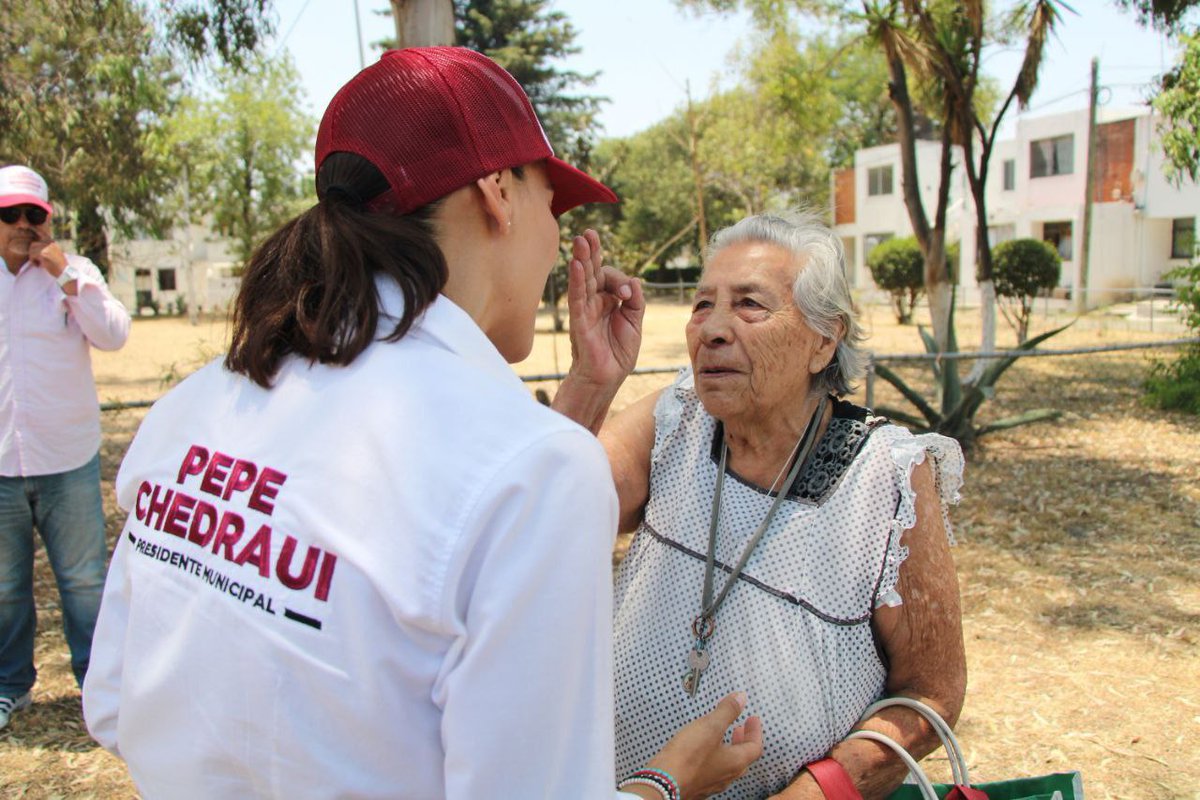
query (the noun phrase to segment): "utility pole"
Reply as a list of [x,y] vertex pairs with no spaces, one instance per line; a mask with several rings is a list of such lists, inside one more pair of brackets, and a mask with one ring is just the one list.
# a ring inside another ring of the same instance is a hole
[[1075,310],[1080,313],[1086,310],[1089,285],[1089,269],[1093,204],[1093,196],[1095,189],[1095,174],[1096,124],[1098,97],[1098,59],[1094,57],[1091,61],[1091,75],[1087,145],[1085,164],[1085,185],[1084,214],[1082,226],[1079,287],[1075,293]]
[[686,119],[688,127],[688,134],[687,147],[693,175],[696,203],[696,211],[699,234],[699,243],[698,254],[701,258],[708,243],[708,233],[704,200],[704,184],[701,165],[698,153],[699,137],[699,124],[690,93],[690,83],[686,84],[687,106]]
[[452,0],[390,0],[396,29],[397,48],[420,46],[445,46],[454,44],[454,12]]
[[187,300],[188,317],[191,325],[197,325],[199,309],[194,260],[192,233],[192,221],[190,199],[190,175],[186,161],[183,166],[183,197],[185,224],[184,258],[183,263],[188,295]]
[[358,0],[352,0],[354,7],[354,12],[356,31],[356,40],[360,63],[360,69],[365,69],[365,56],[363,46],[360,13]]

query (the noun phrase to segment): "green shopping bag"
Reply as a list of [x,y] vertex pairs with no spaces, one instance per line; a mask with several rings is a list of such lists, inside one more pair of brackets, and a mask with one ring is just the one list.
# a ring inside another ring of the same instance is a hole
[[[1064,772],[1029,778],[1021,778],[995,782],[972,784],[972,788],[980,790],[991,800],[1083,800],[1081,773],[1077,772]],[[888,800],[922,800],[921,788],[914,784],[905,784],[888,796]],[[932,784],[938,798],[944,800],[954,787],[954,784]]]
[[1084,800],[1081,774],[1077,771],[977,784],[970,783],[965,759],[958,741],[947,723],[931,707],[910,698],[896,697],[882,700],[872,705],[863,715],[864,719],[889,706],[902,706],[917,711],[928,721],[937,734],[948,756],[952,773],[952,784],[933,784],[916,761],[898,743],[881,733],[867,730],[854,731],[849,738],[869,739],[889,747],[903,760],[910,770],[910,779],[915,783],[906,783],[889,795],[887,800]]

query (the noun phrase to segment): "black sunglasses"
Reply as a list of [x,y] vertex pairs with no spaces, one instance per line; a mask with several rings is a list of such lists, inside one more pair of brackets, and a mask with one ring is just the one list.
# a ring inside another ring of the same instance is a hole
[[18,205],[0,208],[0,220],[7,224],[16,224],[23,214],[26,220],[32,225],[37,226],[43,224],[48,217],[48,212],[43,208],[32,205]]

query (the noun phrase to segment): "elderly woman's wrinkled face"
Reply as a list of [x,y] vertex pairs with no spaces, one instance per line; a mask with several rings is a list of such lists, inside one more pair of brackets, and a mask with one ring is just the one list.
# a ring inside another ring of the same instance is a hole
[[698,396],[708,412],[720,420],[749,422],[801,406],[810,390],[812,375],[827,366],[837,344],[811,330],[793,301],[792,287],[801,267],[788,250],[771,244],[753,242],[731,245],[717,252],[706,267],[697,290],[686,334]]

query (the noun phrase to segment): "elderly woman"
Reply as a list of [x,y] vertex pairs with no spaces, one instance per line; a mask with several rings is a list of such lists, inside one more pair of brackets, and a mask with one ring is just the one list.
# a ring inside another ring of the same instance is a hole
[[865,367],[839,239],[813,215],[751,217],[714,235],[686,331],[691,366],[672,385],[612,418],[601,432],[618,485],[621,529],[638,531],[617,576],[615,609],[617,774],[624,774],[647,760],[666,735],[734,687],[745,688],[765,728],[764,755],[722,798],[820,798],[884,795],[902,780],[906,769],[890,751],[871,741],[844,739],[856,727],[879,730],[922,757],[938,742],[930,728],[911,710],[892,708],[859,722],[866,708],[884,696],[901,695],[927,702],[953,724],[962,706],[966,679],[959,600],[946,511],[961,483],[962,457],[956,442],[938,435],[915,435],[843,399]]

